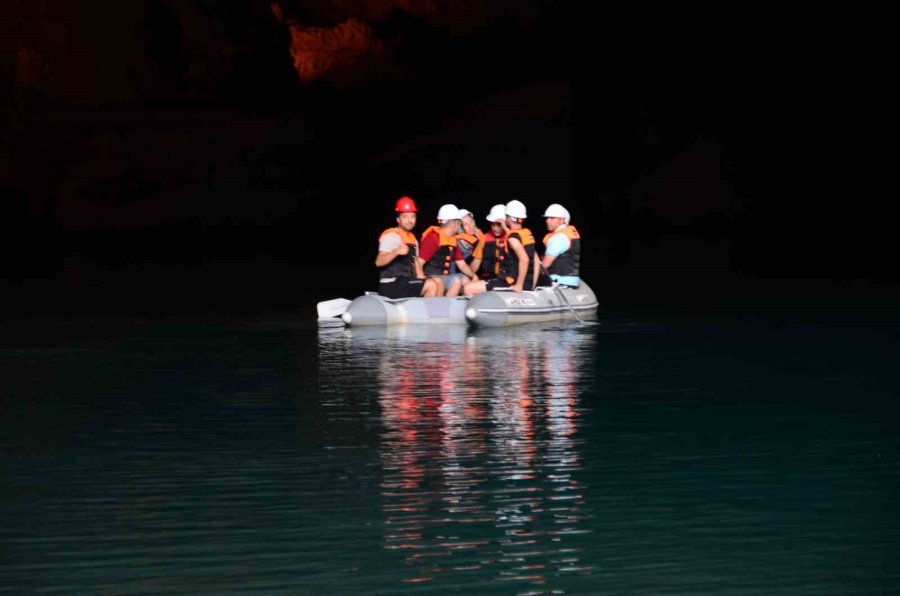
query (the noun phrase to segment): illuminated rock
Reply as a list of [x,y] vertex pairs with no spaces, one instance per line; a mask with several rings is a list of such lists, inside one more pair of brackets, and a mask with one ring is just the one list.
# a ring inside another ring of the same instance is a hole
[[346,78],[347,73],[353,70],[362,63],[380,61],[384,52],[383,44],[374,38],[371,27],[364,23],[355,19],[350,19],[332,28],[291,26],[291,52],[296,69],[302,81],[331,80]]

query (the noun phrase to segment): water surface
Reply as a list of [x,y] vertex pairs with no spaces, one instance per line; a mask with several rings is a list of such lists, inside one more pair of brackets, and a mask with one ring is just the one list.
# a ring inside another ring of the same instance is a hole
[[0,522],[0,589],[13,593],[447,593],[659,593],[800,594],[891,593],[900,577],[896,563],[900,534],[896,520],[898,466],[896,354],[898,325],[895,316],[827,317],[606,313],[597,325],[530,326],[474,332],[461,327],[407,327],[360,329],[315,325],[296,317],[188,318],[44,317],[4,324],[0,347],[2,471]]

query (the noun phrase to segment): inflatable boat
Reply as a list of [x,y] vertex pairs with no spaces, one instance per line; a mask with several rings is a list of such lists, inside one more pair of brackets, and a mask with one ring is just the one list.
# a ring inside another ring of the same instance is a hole
[[465,312],[470,300],[464,297],[420,297],[396,299],[390,299],[373,292],[368,293],[351,301],[340,317],[347,326],[391,325],[411,323],[420,324],[457,324],[464,325],[466,321]]
[[564,286],[538,287],[533,291],[525,291],[518,293],[511,291],[490,291],[474,296],[467,305],[465,313],[468,324],[475,327],[503,327],[528,323],[549,322],[571,319],[585,320],[595,318],[599,304],[595,294],[587,284],[583,282],[577,289]]
[[[341,306],[340,317],[347,326],[378,326],[402,324],[466,324],[476,327],[502,327],[530,323],[595,318],[599,304],[594,293],[586,283],[582,283],[577,289],[564,286],[539,287],[534,290],[517,293],[510,290],[497,290],[485,292],[470,299],[465,297],[442,297],[389,299],[371,291]],[[320,308],[320,317],[324,311]]]

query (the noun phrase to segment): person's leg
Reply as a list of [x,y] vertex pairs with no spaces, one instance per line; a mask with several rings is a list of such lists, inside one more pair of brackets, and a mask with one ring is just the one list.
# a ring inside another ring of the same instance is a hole
[[485,292],[487,289],[487,282],[482,280],[480,281],[474,281],[467,283],[464,287],[464,295],[468,297],[472,297],[478,294]]
[[450,296],[449,292],[455,280],[455,274],[443,274],[445,275],[436,276],[435,279],[441,283],[442,293],[439,295]]
[[417,279],[408,279],[406,282],[403,294],[401,297],[405,298],[418,297],[421,293],[423,289],[425,280]]
[[394,282],[380,283],[378,293],[386,298],[395,299],[405,298],[418,296],[422,290],[423,284],[423,280],[404,278],[396,278]]
[[433,297],[438,295],[439,287],[439,280],[433,278],[429,278],[424,281],[422,293],[421,296],[426,297]]
[[389,282],[379,282],[378,294],[390,299],[394,299],[402,297],[407,284],[405,280],[401,282],[396,281]]
[[448,276],[450,283],[445,295],[449,297],[454,297],[458,296],[462,287],[462,280],[460,276],[456,275]]
[[512,287],[512,284],[508,280],[512,279],[511,277],[505,279],[501,278],[497,278],[490,280],[486,282],[486,288],[488,291],[493,290]]

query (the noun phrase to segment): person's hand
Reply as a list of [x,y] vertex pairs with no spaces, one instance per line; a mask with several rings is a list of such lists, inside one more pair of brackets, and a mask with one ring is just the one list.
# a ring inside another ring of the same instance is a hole
[[512,290],[517,293],[521,293],[524,289],[524,284],[522,283],[516,283],[516,284],[512,286]]
[[470,278],[471,281],[476,282],[474,281],[479,281],[478,275],[477,274],[473,274]]
[[400,256],[407,255],[409,252],[409,247],[407,244],[403,243],[395,250],[395,253]]

